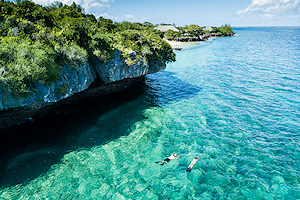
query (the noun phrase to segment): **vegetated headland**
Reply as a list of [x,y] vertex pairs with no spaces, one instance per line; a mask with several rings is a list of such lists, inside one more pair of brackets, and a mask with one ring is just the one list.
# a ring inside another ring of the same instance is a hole
[[175,27],[175,25],[167,24],[161,24],[158,26],[154,28],[163,32],[164,32],[164,37],[167,42],[169,42],[170,45],[174,46],[179,42],[192,42],[203,41],[207,40],[212,37],[217,37],[234,36],[235,34],[233,31],[231,26],[226,24],[221,26],[222,27],[214,27],[208,26],[202,27],[198,25],[193,24],[191,25],[186,25],[183,27]]
[[165,35],[166,39],[186,42],[195,41],[202,41],[206,40],[210,37],[219,37],[230,36],[234,36],[235,33],[233,31],[231,26],[226,24],[221,26],[222,27],[213,27],[209,26],[201,27],[198,25],[191,24],[193,25],[187,25],[183,27],[176,27],[175,29],[169,28],[166,32],[165,30]]
[[[178,38],[178,33],[190,36],[200,35],[200,32],[195,29],[196,25],[191,25],[183,28],[181,32],[157,30],[156,26],[148,22],[143,23],[117,22],[101,17],[97,18],[93,15],[84,13],[80,5],[74,3],[70,6],[57,2],[47,6],[42,6],[28,0],[12,2],[3,0],[0,5],[0,129],[5,129],[17,125],[25,123],[45,114],[56,107],[91,97],[103,96],[115,92],[120,91],[141,81],[146,74],[158,72],[165,69],[167,62],[175,62],[175,55],[171,47],[163,38]],[[224,30],[223,25],[219,30]]]

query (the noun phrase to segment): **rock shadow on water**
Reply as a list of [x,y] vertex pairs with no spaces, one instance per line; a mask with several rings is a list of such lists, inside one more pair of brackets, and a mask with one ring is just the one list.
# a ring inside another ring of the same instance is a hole
[[[93,98],[54,109],[45,116],[23,125],[10,129],[6,130],[0,134],[0,187],[5,186],[14,185],[27,182],[36,178],[40,175],[47,172],[53,164],[59,163],[64,154],[77,149],[90,147],[93,143],[90,139],[83,146],[81,141],[80,146],[77,145],[78,138],[96,123],[99,117],[109,111],[116,108],[126,102],[131,101],[141,95],[143,91],[140,85],[137,87],[104,97],[100,98]],[[103,137],[102,142],[114,139],[109,136]],[[98,143],[92,145],[100,145]]]
[[[165,71],[154,74],[146,75],[144,82],[138,83],[134,87],[103,97],[93,98],[60,107],[53,110],[45,116],[23,125],[1,132],[0,137],[0,188],[21,184],[25,184],[43,174],[48,172],[52,165],[59,163],[64,155],[69,152],[101,145],[118,138],[129,134],[131,125],[144,118],[143,113],[147,108],[158,106],[163,106],[173,101],[190,98],[196,95],[201,89],[185,82],[173,76],[175,73]],[[127,120],[119,121],[120,116],[115,111],[114,120],[118,121],[116,129],[117,131],[111,134],[102,134],[95,137],[94,133],[87,131],[92,127],[97,125],[99,118],[108,112],[112,112],[122,106],[125,106],[125,110],[129,110],[131,116],[137,116]],[[126,104],[135,105],[126,108]]]
[[168,104],[173,101],[176,101],[184,99],[188,99],[198,95],[196,94],[202,90],[197,86],[187,83],[173,76],[177,74],[173,72],[164,71],[156,73],[148,75],[145,80],[146,86],[145,85],[146,96],[152,104],[152,106],[163,106]]

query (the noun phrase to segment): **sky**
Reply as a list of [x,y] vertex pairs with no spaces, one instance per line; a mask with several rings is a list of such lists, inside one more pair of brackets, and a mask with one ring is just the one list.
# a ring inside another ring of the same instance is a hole
[[[300,0],[183,0],[150,0],[146,1],[142,0],[58,0],[65,4],[71,5],[73,1],[84,9],[86,14],[93,14],[97,18],[101,16],[111,19],[116,22],[128,21],[131,22],[150,22],[153,24],[158,24],[162,23],[173,24],[177,26],[183,26],[192,24],[196,24],[202,26],[220,26],[225,24],[229,24],[233,27],[244,26],[300,26]],[[57,0],[32,0],[36,3],[44,5],[48,5]]]

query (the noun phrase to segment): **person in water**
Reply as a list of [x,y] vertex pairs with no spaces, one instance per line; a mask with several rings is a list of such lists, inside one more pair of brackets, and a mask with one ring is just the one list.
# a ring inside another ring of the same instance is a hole
[[185,171],[190,172],[191,172],[192,167],[194,166],[199,159],[197,158],[199,157],[195,157],[192,161],[190,165],[189,165],[187,170]]
[[167,164],[169,161],[173,159],[179,159],[180,156],[179,156],[176,158],[176,154],[177,156],[176,152],[175,154],[173,154],[167,158],[161,161],[157,161],[156,163],[158,163],[162,162],[161,166],[162,165]]

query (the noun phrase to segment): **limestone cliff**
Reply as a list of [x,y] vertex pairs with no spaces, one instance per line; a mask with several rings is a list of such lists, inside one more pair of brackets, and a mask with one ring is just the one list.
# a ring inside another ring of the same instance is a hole
[[[147,74],[157,72],[165,69],[166,65],[165,62],[154,62],[146,63],[139,61],[133,65],[129,65],[120,57],[121,53],[120,51],[115,51],[115,58],[111,60],[106,64],[99,61],[94,63],[94,66],[88,63],[81,65],[78,67],[68,66],[64,66],[60,72],[58,80],[49,85],[37,83],[35,83],[30,96],[26,97],[15,97],[9,89],[4,86],[0,87],[0,129],[7,128],[15,125],[24,123],[34,115],[36,115],[40,112],[46,112],[54,106],[52,105],[58,105],[62,102],[67,102],[73,99],[75,101],[92,96],[92,92],[97,92],[100,96],[121,90],[131,84],[138,78],[146,75]],[[97,80],[97,84],[92,88],[89,86]],[[80,96],[80,93],[85,94]]]
[[0,87],[0,110],[6,110],[14,108],[19,108],[31,106],[32,107],[38,107],[46,105],[55,102],[73,95],[74,94],[82,91],[88,88],[91,83],[96,79],[96,74],[89,63],[75,68],[71,66],[64,66],[60,72],[58,80],[54,81],[53,83],[48,85],[37,83],[35,83],[32,93],[29,97],[18,97],[12,94],[9,89],[4,87]]
[[119,51],[115,51],[115,58],[109,61],[107,64],[101,63],[96,64],[96,71],[101,81],[105,83],[110,83],[130,78],[134,78],[138,77],[143,76],[150,73],[154,73],[165,69],[166,65],[164,62],[155,61],[157,62],[152,61],[149,63],[145,63],[142,61],[138,61],[136,64],[132,65],[128,65],[125,61],[121,59],[121,52]]

